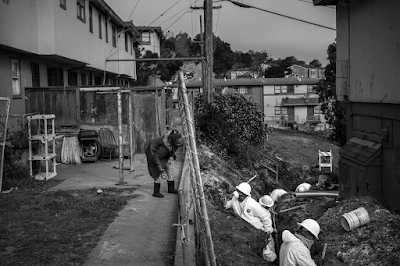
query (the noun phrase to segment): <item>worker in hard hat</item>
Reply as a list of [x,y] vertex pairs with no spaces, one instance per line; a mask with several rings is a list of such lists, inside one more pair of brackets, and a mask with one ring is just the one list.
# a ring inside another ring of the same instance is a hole
[[280,249],[279,260],[279,266],[315,266],[317,265],[311,257],[310,250],[315,240],[317,239],[320,232],[320,226],[315,220],[311,219],[305,219],[302,223],[298,223],[299,229],[293,234],[287,230],[282,231],[282,240],[283,242]]
[[306,192],[310,190],[311,186],[311,184],[307,183],[303,183],[299,185],[296,188],[295,192]]
[[[225,208],[227,209],[232,208],[236,214],[244,220],[249,223],[256,228],[263,231],[263,232],[267,233],[266,239],[269,239],[269,235],[276,230],[273,229],[271,220],[270,213],[265,209],[255,200],[251,196],[251,186],[246,182],[244,182],[236,186],[236,190],[233,194],[232,199],[225,203]],[[269,261],[272,261],[276,259],[275,251],[272,256],[269,257]]]
[[[273,261],[276,259],[275,244],[273,237],[272,237],[270,233],[269,236],[266,240],[267,244],[265,248],[263,250],[263,258],[267,260],[268,261]],[[263,195],[259,200],[260,205],[266,209],[269,215],[269,218],[272,226],[273,222],[271,215],[271,209],[274,205],[274,201],[270,195]],[[274,227],[273,227],[273,228],[277,229]]]

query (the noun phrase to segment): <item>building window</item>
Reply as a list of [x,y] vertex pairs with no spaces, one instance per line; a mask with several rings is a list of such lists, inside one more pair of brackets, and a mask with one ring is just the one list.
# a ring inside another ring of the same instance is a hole
[[128,35],[126,31],[125,34],[125,51],[128,52]]
[[288,85],[287,88],[287,93],[294,93],[294,85]]
[[21,92],[20,75],[20,61],[17,59],[11,59],[11,63],[12,81],[12,88],[13,96],[21,96]]
[[86,73],[81,73],[81,76],[80,85],[85,86],[87,85]]
[[92,7],[93,6],[89,5],[89,24],[90,32],[93,33],[93,12]]
[[48,86],[64,86],[63,77],[63,70],[62,68],[52,67],[47,67],[48,82]]
[[31,64],[32,78],[32,87],[40,87],[40,77],[39,64],[35,63],[33,63]]
[[61,7],[66,10],[66,0],[60,0],[60,7]]
[[319,105],[315,106],[314,107],[314,114],[322,114],[321,106]]
[[77,72],[73,71],[68,71],[68,86],[77,86],[78,84],[78,76]]
[[85,0],[77,0],[77,17],[84,22],[86,22],[85,17]]
[[99,14],[99,38],[102,39],[102,16],[103,15]]
[[246,94],[252,94],[252,89],[251,87],[237,86],[239,87],[234,87],[234,91],[235,93]]
[[316,91],[315,90],[314,88],[316,87],[313,85],[307,85],[307,92],[311,93]]
[[274,93],[277,94],[283,94],[287,93],[287,86],[285,85],[281,86],[274,86]]
[[114,26],[112,26],[112,44],[115,48],[116,46],[117,41],[116,32],[116,27]]
[[105,40],[108,44],[108,19],[105,18]]
[[131,55],[133,55],[133,39],[131,36],[130,41]]
[[141,43],[144,44],[151,44],[150,39],[150,32],[142,32],[141,37]]
[[275,115],[287,115],[287,107],[277,106],[275,106]]

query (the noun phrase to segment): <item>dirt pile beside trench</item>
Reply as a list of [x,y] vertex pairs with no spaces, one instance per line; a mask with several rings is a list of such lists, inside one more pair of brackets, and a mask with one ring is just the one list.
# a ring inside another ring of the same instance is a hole
[[[362,197],[345,200],[330,197],[304,198],[285,197],[277,203],[282,211],[293,207],[302,206],[297,209],[278,214],[276,220],[278,231],[278,243],[281,244],[281,234],[283,230],[289,230],[293,232],[297,227],[297,223],[307,218],[312,218],[318,221],[321,227],[320,240],[316,241],[311,250],[312,257],[318,261],[321,257],[324,243],[328,243],[324,266],[343,265],[357,266],[366,265],[400,265],[400,216],[392,213],[385,209],[371,197]],[[263,234],[235,215],[232,210],[223,209],[224,200],[230,198],[235,186],[251,177],[253,173],[244,171],[245,175],[240,175],[229,167],[229,163],[218,157],[204,146],[198,150],[205,194],[207,199],[207,205],[215,251],[219,266],[232,265],[274,265],[262,259],[262,248],[266,245]],[[368,212],[371,222],[347,232],[340,223],[340,217],[344,214],[352,211],[363,206]],[[251,183],[253,188],[252,197],[257,200],[262,195],[262,191],[270,191],[278,185],[272,177],[267,176],[265,180],[258,178]],[[300,183],[305,180],[295,179],[292,183]],[[289,175],[284,178],[291,178]]]

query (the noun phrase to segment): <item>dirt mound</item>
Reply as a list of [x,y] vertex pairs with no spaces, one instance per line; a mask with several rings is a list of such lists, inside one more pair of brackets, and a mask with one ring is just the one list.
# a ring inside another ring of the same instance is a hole
[[[318,221],[320,223],[322,232],[320,236],[321,242],[328,243],[327,253],[327,257],[337,261],[343,262],[347,265],[353,266],[370,265],[400,265],[400,216],[392,213],[382,207],[377,201],[370,197],[354,198],[340,202],[334,207],[328,209]],[[360,207],[364,207],[367,211],[371,221],[365,225],[357,228],[351,231],[345,231],[340,222],[340,217],[344,214],[350,212]]]
[[[315,184],[318,180],[319,171],[315,166],[318,159],[318,149],[325,150],[332,150],[334,157],[334,169],[337,170],[338,154],[339,148],[325,139],[307,134],[300,134],[292,132],[280,132],[276,131],[270,136],[270,140],[266,144],[266,148],[270,150],[268,156],[277,156],[281,159],[279,171],[279,180],[275,181],[275,176],[264,169],[238,169],[229,162],[229,158],[219,157],[205,146],[199,146],[198,153],[209,216],[216,257],[219,266],[232,265],[273,265],[262,258],[262,249],[265,245],[264,234],[236,216],[232,210],[223,209],[224,200],[229,199],[237,184],[247,181],[254,175],[259,175],[251,182],[253,198],[257,200],[263,195],[267,194],[276,188],[283,188],[289,191],[294,191],[296,185],[305,182]],[[369,197],[356,198],[345,200],[329,197],[299,198],[285,195],[276,204],[276,210],[283,211],[275,216],[278,232],[278,244],[282,244],[281,235],[283,230],[294,231],[297,227],[297,223],[307,218],[312,218],[318,221],[321,227],[320,241],[316,241],[311,250],[312,257],[318,260],[321,256],[324,243],[327,243],[326,259],[324,265],[400,265],[400,216],[391,213]],[[367,224],[348,232],[343,227],[340,222],[340,216],[360,207],[367,209],[371,221]],[[336,173],[328,173],[331,182]]]

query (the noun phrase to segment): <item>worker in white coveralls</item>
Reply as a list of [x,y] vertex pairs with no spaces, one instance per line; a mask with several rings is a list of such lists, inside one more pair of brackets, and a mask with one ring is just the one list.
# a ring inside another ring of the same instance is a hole
[[302,223],[298,223],[299,229],[293,234],[287,230],[282,231],[282,240],[283,242],[280,248],[279,261],[279,266],[315,266],[317,265],[311,257],[310,249],[316,239],[318,239],[318,235],[320,232],[320,226],[315,220],[311,219],[305,219]]
[[[266,240],[267,244],[266,246],[263,250],[263,255],[264,259],[269,260],[269,258],[274,258],[272,261],[276,259],[275,244],[273,238],[270,233],[268,240]],[[274,202],[271,196],[269,195],[263,195],[259,200],[260,205],[268,212],[270,223],[272,224],[271,214],[270,209],[274,206]]]
[[[248,183],[244,182],[236,186],[236,190],[233,194],[232,199],[226,202],[225,207],[227,209],[232,208],[236,214],[244,220],[263,232],[267,233],[266,240],[268,240],[271,233],[277,231],[273,229],[271,219],[270,213],[265,209],[255,200],[251,196],[251,188]],[[263,257],[268,261],[272,262],[277,258],[275,250],[269,250],[268,245],[263,249],[268,251],[266,256],[263,251]]]

